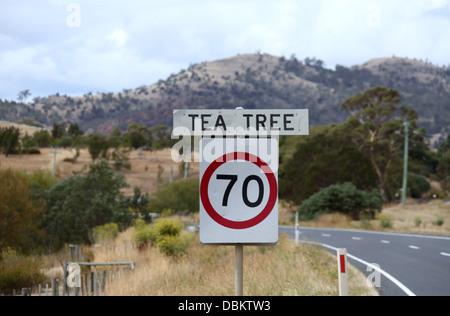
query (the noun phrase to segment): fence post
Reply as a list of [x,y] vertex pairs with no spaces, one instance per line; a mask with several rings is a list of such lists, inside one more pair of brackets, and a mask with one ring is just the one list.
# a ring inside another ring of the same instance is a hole
[[339,281],[339,295],[342,296],[349,296],[348,272],[347,263],[347,250],[345,249],[338,249],[337,254],[338,269]]

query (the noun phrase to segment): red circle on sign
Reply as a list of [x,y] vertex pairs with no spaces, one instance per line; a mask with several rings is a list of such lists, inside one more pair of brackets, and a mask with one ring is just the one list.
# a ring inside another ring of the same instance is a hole
[[[212,219],[219,224],[227,228],[239,230],[251,228],[263,222],[271,213],[277,201],[278,193],[277,181],[273,172],[268,173],[267,171],[271,170],[269,166],[257,156],[247,153],[229,153],[217,159],[208,167],[203,176],[200,188],[200,196],[205,210]],[[215,171],[222,165],[227,162],[235,161],[238,160],[243,160],[251,162],[264,171],[269,183],[270,193],[269,199],[266,206],[264,208],[257,216],[249,220],[240,222],[226,219],[217,213],[217,212],[213,207],[209,198],[208,191],[209,183]],[[245,157],[245,159],[239,159],[236,157]]]

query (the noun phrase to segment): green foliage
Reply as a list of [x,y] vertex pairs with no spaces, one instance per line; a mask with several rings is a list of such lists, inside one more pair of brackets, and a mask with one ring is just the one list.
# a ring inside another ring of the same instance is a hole
[[179,221],[175,221],[166,219],[162,219],[155,222],[154,226],[155,230],[156,230],[158,235],[179,236],[183,228],[183,226]]
[[124,207],[120,202],[123,197],[120,190],[127,186],[125,179],[121,174],[115,175],[113,169],[106,162],[102,162],[90,166],[89,172],[76,175],[57,184],[45,193],[45,198],[47,205],[47,212],[44,223],[49,236],[48,243],[50,247],[60,248],[63,244],[68,243],[82,244],[90,242],[89,235],[92,228],[103,225],[112,221],[116,212]]
[[[401,103],[400,94],[397,90],[383,87],[376,87],[357,94],[345,100],[341,105],[341,109],[351,113],[357,129],[357,136],[353,140],[359,147],[365,151],[371,162],[376,172],[378,181],[378,187],[384,201],[388,200],[386,189],[386,185],[389,177],[389,169],[393,160],[402,147],[403,139],[400,134],[403,129],[403,122],[408,121],[413,129],[417,128],[416,122],[418,115],[416,111],[407,108],[403,106],[399,107]],[[401,118],[397,118],[400,111]]]
[[35,133],[33,137],[33,143],[40,148],[46,148],[50,146],[51,142],[51,136],[49,132],[45,130],[43,130]]
[[189,239],[182,235],[183,225],[178,221],[164,219],[156,221],[154,225],[150,226],[146,225],[142,218],[135,221],[135,227],[136,231],[133,239],[137,243],[140,248],[145,248],[146,245],[156,245],[162,252],[168,256],[178,256],[185,253],[189,245]]
[[131,123],[128,127],[128,131],[124,135],[124,141],[127,146],[136,149],[143,147],[149,144],[149,136],[148,138],[149,133],[148,129],[144,126],[140,126],[140,125],[135,123]]
[[109,223],[104,225],[95,227],[93,230],[93,235],[94,241],[99,242],[101,242],[107,240],[113,240],[118,236],[119,232],[119,225],[116,223]]
[[103,158],[106,158],[107,153],[108,149],[108,143],[105,136],[98,134],[94,134],[89,137],[88,142],[88,149],[94,163],[99,157],[101,153]]
[[439,160],[439,164],[437,168],[437,175],[442,184],[444,189],[450,191],[450,151],[449,151]]
[[420,227],[420,226],[422,223],[422,218],[420,216],[416,216],[414,219],[414,223],[415,227]]
[[16,247],[27,253],[38,250],[40,244],[46,233],[41,228],[42,218],[45,211],[45,207],[41,201],[35,200],[29,181],[26,177],[17,172],[8,170],[0,172],[0,249],[7,247]]
[[421,198],[423,194],[432,189],[430,184],[424,176],[419,175],[411,173],[409,173],[408,178],[408,187],[409,195],[413,198],[417,198],[417,199]]
[[0,128],[0,148],[5,155],[7,157],[14,152],[19,145],[20,130],[18,128],[12,127],[9,127],[5,128]]
[[436,217],[432,222],[433,225],[436,226],[440,227],[444,225],[444,219],[441,217]]
[[379,218],[380,222],[380,226],[383,228],[384,228],[388,229],[393,227],[393,220],[392,216],[385,214],[380,214]]
[[381,211],[382,207],[382,200],[378,191],[374,190],[370,192],[358,190],[353,184],[349,183],[334,185],[320,191],[304,202],[299,209],[299,217],[303,220],[312,220],[317,218],[324,214],[333,213],[340,213],[347,215],[356,220],[363,216],[369,215],[373,217],[377,211]]
[[[352,144],[351,139],[353,128],[347,124],[343,124],[338,126],[334,125],[313,129],[310,136],[304,138],[297,144],[295,152],[292,158],[282,163],[280,169],[280,196],[284,199],[288,200],[298,205],[322,189],[338,183],[352,182],[358,189],[365,190],[370,190],[377,187],[377,179],[375,171],[368,158],[356,146]],[[286,144],[281,147],[281,151],[287,151],[292,145]]]
[[171,209],[177,212],[185,212],[194,213],[199,211],[199,180],[183,180],[175,183],[165,185],[158,190],[150,201],[149,205],[151,212],[161,213],[164,209]]
[[158,240],[158,246],[159,248],[165,255],[175,257],[179,256],[185,253],[189,245],[189,242],[187,238],[184,238],[180,236],[162,235]]
[[25,257],[21,255],[14,249],[9,247],[2,250],[0,254],[0,293],[11,293],[14,289],[19,290],[23,288],[28,288],[45,282],[46,278],[40,271],[42,267],[42,263],[37,257]]

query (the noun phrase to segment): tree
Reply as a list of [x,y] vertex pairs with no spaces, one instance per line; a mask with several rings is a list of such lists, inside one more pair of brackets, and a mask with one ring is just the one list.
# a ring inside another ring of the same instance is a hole
[[146,145],[151,146],[151,141],[149,138],[149,133],[148,129],[144,126],[140,126],[140,125],[135,123],[131,123],[128,127],[127,133],[124,136],[125,141],[129,147],[136,149],[146,146]]
[[353,140],[361,150],[367,153],[376,172],[378,180],[378,187],[385,201],[387,200],[386,190],[385,187],[388,179],[390,167],[395,156],[402,147],[404,138],[401,134],[405,121],[409,121],[412,131],[417,128],[416,121],[419,115],[415,111],[402,106],[399,114],[399,107],[401,103],[400,94],[397,90],[382,87],[377,87],[358,94],[345,100],[341,105],[341,109],[348,111],[352,114],[353,123],[356,129]]
[[51,138],[51,136],[49,132],[45,130],[41,130],[41,131],[36,132],[33,137],[33,141],[38,147],[42,148],[46,148],[50,146]]
[[109,166],[107,162],[103,161],[99,163],[91,166],[89,172],[76,175],[61,182],[55,185],[45,193],[45,199],[47,206],[47,212],[45,216],[44,224],[48,235],[48,246],[52,249],[58,249],[66,243],[90,243],[89,235],[94,227],[103,225],[112,221],[117,210],[123,211],[127,207],[120,203],[123,198],[120,190],[128,186],[123,175],[114,173],[113,169]]
[[439,164],[437,170],[437,175],[443,186],[444,190],[447,190],[447,195],[449,190],[450,192],[450,151],[449,151],[440,159]]
[[20,131],[18,128],[12,127],[9,127],[5,128],[0,128],[0,147],[7,158],[10,154],[14,152],[15,148],[19,145]]
[[351,129],[346,126],[332,126],[318,128],[312,130],[310,136],[302,139],[298,144],[292,158],[282,163],[280,169],[280,195],[281,197],[298,205],[322,189],[334,184],[349,182],[353,183],[359,190],[370,190],[377,187],[377,180],[375,172],[369,160],[349,139]]
[[42,202],[34,200],[32,194],[29,183],[25,177],[10,170],[0,171],[0,249],[7,247],[11,247],[20,248],[22,251],[27,252],[34,250],[44,236],[44,232],[40,227],[45,210],[45,206]]
[[19,102],[26,102],[26,101],[32,94],[31,95],[30,90],[26,89],[28,90],[26,90],[19,92],[19,93],[17,98]]
[[165,185],[158,190],[155,195],[150,201],[149,206],[152,212],[160,213],[168,209],[178,212],[186,211],[190,213],[195,213],[199,211],[199,184],[198,180],[188,180],[186,181],[180,181]]
[[70,125],[67,132],[68,136],[73,137],[78,137],[84,135],[84,132],[80,129],[78,124],[70,124]]
[[51,133],[53,138],[56,139],[62,138],[62,137],[66,135],[66,122],[65,124],[64,122],[59,124],[55,123],[54,122],[53,127]]
[[105,136],[98,134],[94,134],[89,137],[88,144],[88,150],[94,163],[98,158],[101,153],[105,159],[106,157],[109,146]]

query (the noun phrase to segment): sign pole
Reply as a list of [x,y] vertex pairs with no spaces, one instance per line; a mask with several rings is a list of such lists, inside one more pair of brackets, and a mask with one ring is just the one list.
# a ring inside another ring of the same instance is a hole
[[243,254],[244,248],[243,244],[236,244],[235,247],[235,296],[240,297],[244,296],[243,295]]

